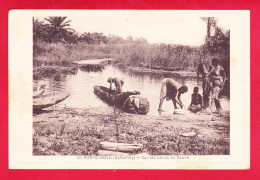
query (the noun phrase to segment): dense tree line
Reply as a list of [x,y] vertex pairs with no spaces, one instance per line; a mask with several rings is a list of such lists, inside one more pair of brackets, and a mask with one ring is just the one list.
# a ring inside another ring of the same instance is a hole
[[[44,53],[48,51],[55,52],[52,55],[53,60],[56,56],[63,61],[66,61],[58,52],[67,48],[74,53],[78,52],[78,56],[73,56],[71,53],[64,57],[65,58],[69,57],[74,58],[87,58],[90,53],[98,55],[100,57],[105,57],[107,56],[116,58],[118,63],[122,63],[126,65],[135,66],[144,66],[149,67],[153,66],[174,67],[181,70],[195,70],[197,65],[202,58],[204,61],[209,62],[212,57],[218,57],[227,70],[227,74],[229,74],[230,44],[230,31],[225,31],[217,26],[217,19],[210,17],[200,18],[205,22],[205,26],[207,29],[207,33],[205,37],[205,42],[202,46],[196,47],[167,44],[149,44],[145,38],[134,39],[130,36],[125,39],[117,36],[106,36],[102,33],[93,32],[95,33],[86,32],[82,34],[79,34],[69,26],[71,21],[66,18],[68,17],[48,17],[43,20],[33,19],[34,56],[38,61],[45,56]],[[88,58],[93,58],[92,56]]]
[[41,21],[38,19],[33,18],[33,38],[34,42],[40,41],[44,42],[53,43],[60,43],[58,42],[67,43],[72,43],[85,42],[89,44],[94,44],[107,43],[107,38],[102,34],[104,33],[84,33],[80,35],[73,29],[69,27],[71,21],[67,19],[66,21],[67,17],[48,17]]

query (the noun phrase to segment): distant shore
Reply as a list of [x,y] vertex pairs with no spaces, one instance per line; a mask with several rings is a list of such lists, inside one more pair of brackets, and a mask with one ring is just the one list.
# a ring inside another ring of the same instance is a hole
[[138,74],[138,73],[145,74],[149,74],[154,75],[152,74],[163,75],[167,75],[172,76],[177,78],[181,78],[181,77],[194,79],[196,77],[196,73],[191,71],[172,71],[160,69],[154,69],[146,67],[140,67],[128,66],[120,64],[112,63],[106,59],[99,59],[97,63],[93,62],[95,60],[89,60],[90,62],[89,64],[85,62],[81,61],[83,62],[77,61],[79,63],[74,63],[68,66],[42,66],[34,67],[33,70],[33,77],[35,80],[39,80],[45,77],[52,77],[65,75],[70,74],[76,74],[78,69],[78,68],[89,69],[93,69],[94,72],[96,70],[101,71],[107,64],[111,64],[116,67],[122,70],[126,70],[133,73]]
[[[178,78],[182,78],[180,77],[195,79],[196,77],[196,73],[191,71],[174,71],[159,69],[155,69],[144,67],[138,67],[128,66],[130,67],[126,67],[122,68],[125,69],[131,72],[135,73],[152,74],[165,75],[169,75]],[[118,67],[117,64],[116,66]],[[120,69],[120,66],[119,67]]]

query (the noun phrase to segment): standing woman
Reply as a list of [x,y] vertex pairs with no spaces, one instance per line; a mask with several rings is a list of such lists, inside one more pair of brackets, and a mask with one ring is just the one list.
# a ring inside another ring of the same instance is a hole
[[210,92],[211,100],[211,109],[214,102],[216,107],[216,112],[218,112],[222,109],[221,108],[220,102],[218,97],[220,92],[223,88],[226,79],[226,75],[222,66],[220,66],[220,62],[219,59],[215,58],[214,57],[211,61],[212,65],[212,69],[211,70],[207,75],[209,75],[210,79],[211,93]]
[[209,106],[210,87],[210,81],[208,76],[207,75],[208,72],[203,60],[204,59],[202,59],[199,64],[197,70],[197,83],[199,83],[200,77],[201,74],[202,78],[202,85],[203,95],[202,93],[203,97],[203,107],[206,108]]

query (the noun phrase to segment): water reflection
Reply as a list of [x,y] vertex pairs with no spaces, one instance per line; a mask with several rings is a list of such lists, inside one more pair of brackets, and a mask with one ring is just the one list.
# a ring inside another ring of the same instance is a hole
[[[98,85],[109,87],[107,80],[110,77],[118,77],[123,79],[124,81],[123,91],[130,91],[137,90],[141,92],[141,96],[148,98],[150,102],[150,112],[147,114],[154,115],[158,115],[157,109],[158,109],[161,84],[162,79],[167,77],[171,77],[177,81],[181,84],[185,84],[189,88],[188,92],[182,95],[182,100],[187,108],[190,103],[191,99],[191,95],[193,91],[194,86],[199,86],[199,93],[203,94],[202,93],[201,83],[197,84],[195,78],[190,78],[172,77],[169,73],[165,74],[163,73],[159,74],[151,73],[135,73],[130,71],[128,72],[120,70],[111,66],[105,66],[102,70],[97,72],[93,71],[83,71],[81,68],[76,75],[68,75],[61,81],[55,81],[52,79],[45,79],[46,84],[48,84],[48,91],[61,92],[69,92],[71,95],[64,101],[59,104],[64,105],[71,107],[87,108],[92,107],[108,107],[108,105],[97,97],[93,92],[93,86]],[[163,103],[163,108],[168,114],[173,113],[173,106],[172,101],[167,101]],[[229,109],[229,99],[224,96],[221,98],[221,102],[223,109]]]

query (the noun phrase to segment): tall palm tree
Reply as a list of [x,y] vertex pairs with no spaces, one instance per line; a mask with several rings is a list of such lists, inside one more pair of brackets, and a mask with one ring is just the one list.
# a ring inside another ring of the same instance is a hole
[[211,34],[211,31],[214,29],[212,28],[216,28],[216,25],[218,20],[216,18],[212,17],[201,17],[202,20],[207,23],[207,34],[206,38],[210,38]]
[[69,31],[70,32],[74,32],[74,30],[68,27],[70,24],[71,20],[67,20],[66,22],[67,17],[49,17],[44,19],[49,23],[50,27],[50,36],[52,37],[52,41],[55,42],[61,41],[65,39]]
[[48,26],[45,24],[43,23],[45,22],[38,20],[40,19],[34,18],[33,19],[33,41],[41,40],[46,41],[48,41],[49,37],[50,39],[48,32],[48,28],[47,30]]

